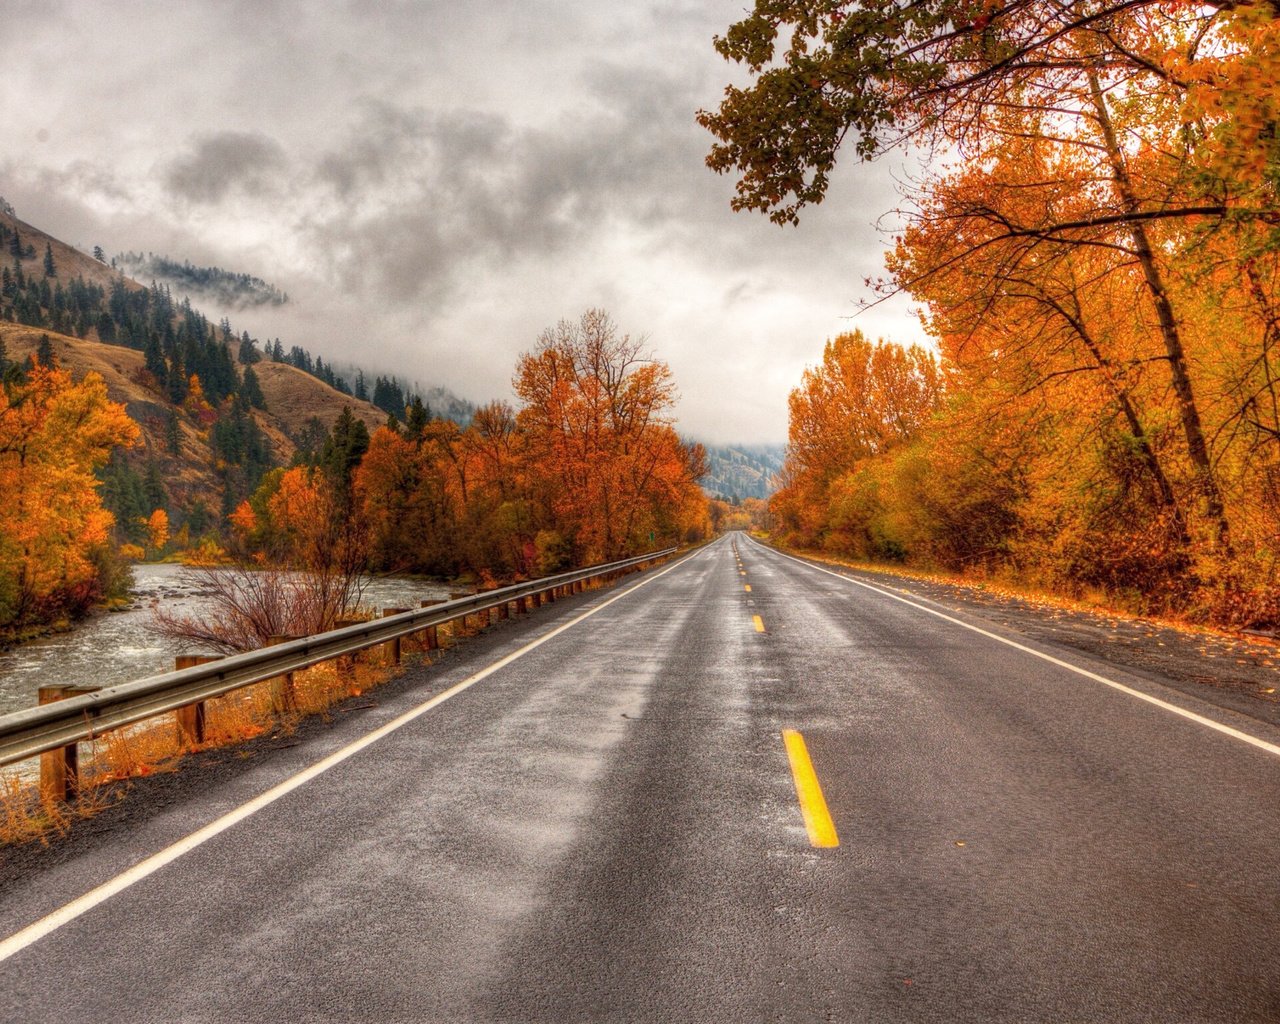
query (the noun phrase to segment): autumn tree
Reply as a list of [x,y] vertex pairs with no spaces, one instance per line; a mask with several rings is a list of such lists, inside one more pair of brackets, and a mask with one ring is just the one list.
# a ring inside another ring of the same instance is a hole
[[169,517],[163,508],[156,508],[146,520],[147,542],[154,553],[159,554],[169,541]]
[[[1053,110],[1064,92],[1083,89],[1088,75],[1103,69],[1108,80],[1179,91],[1185,103],[1184,119],[1213,152],[1228,136],[1242,159],[1260,168],[1275,156],[1277,143],[1271,124],[1280,22],[1270,1],[1192,5],[1160,0],[1076,0],[1066,3],[1026,0],[994,4],[979,0],[757,0],[750,12],[714,42],[719,54],[749,71],[753,81],[748,87],[729,86],[717,111],[700,111],[698,120],[719,139],[707,160],[714,170],[739,174],[734,208],[766,212],[778,223],[795,223],[802,207],[822,201],[842,147],[851,142],[855,155],[865,160],[906,139],[927,146],[941,142],[964,143],[981,136],[1010,104]],[[1241,116],[1236,124],[1198,123],[1200,116],[1237,106]],[[1214,216],[1227,216],[1230,198],[1220,194],[1206,205]],[[1190,213],[1174,208],[1166,216]]]
[[647,355],[642,341],[620,333],[607,312],[590,309],[576,321],[563,321],[542,333],[535,349],[520,358],[513,387],[523,403],[516,420],[525,436],[527,458],[540,469],[533,493],[554,533],[567,544],[571,559],[578,562],[606,560],[658,543],[658,537],[672,538],[672,525],[661,513],[691,496],[700,469],[697,452],[682,444],[670,426],[669,412],[676,395],[669,367]]
[[104,558],[113,519],[101,504],[96,475],[117,446],[134,444],[139,432],[120,404],[109,401],[103,379],[92,372],[76,383],[66,371],[35,364],[23,382],[0,389],[0,493],[6,494],[6,513],[0,520],[0,624],[45,621],[56,614],[79,613],[102,593]]
[[789,442],[782,478],[785,484],[773,502],[785,531],[803,545],[818,542],[831,526],[830,506],[835,481],[857,470],[860,463],[881,456],[913,438],[928,421],[939,401],[943,384],[933,355],[916,346],[906,348],[883,341],[873,344],[859,331],[840,335],[826,344],[820,364],[805,371],[800,386],[791,392]]

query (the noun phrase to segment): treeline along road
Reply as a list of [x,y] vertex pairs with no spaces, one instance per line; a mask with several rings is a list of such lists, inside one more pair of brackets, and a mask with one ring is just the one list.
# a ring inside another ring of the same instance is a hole
[[489,633],[315,737],[204,786],[200,793],[10,885],[0,898],[0,1018],[5,1020],[378,1021],[1260,1021],[1280,1018],[1275,850],[1280,842],[1280,730],[1071,650],[1009,637],[988,620],[778,553],[737,533],[637,579],[561,602]]

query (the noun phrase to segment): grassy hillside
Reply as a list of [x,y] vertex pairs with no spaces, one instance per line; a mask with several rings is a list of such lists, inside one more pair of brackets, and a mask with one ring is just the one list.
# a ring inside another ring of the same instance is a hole
[[[390,379],[364,374],[373,403],[352,396],[355,367],[349,379],[301,346],[254,340],[245,332],[236,333],[227,320],[215,325],[185,298],[157,285],[147,287],[112,266],[57,239],[0,206],[0,335],[9,361],[23,365],[47,337],[52,358],[78,378],[93,370],[105,379],[110,397],[121,403],[143,432],[139,446],[115,458],[103,474],[103,498],[135,535],[138,515],[160,505],[198,532],[209,528],[252,491],[268,468],[288,465],[299,451],[317,451],[345,405],[372,430],[386,422],[389,408],[400,416],[412,395]],[[470,405],[429,388],[439,412],[470,411]],[[245,362],[252,364],[256,385],[248,377]]]
[[[214,510],[220,503],[219,483],[214,471],[215,460],[206,426],[196,421],[185,409],[171,405],[145,374],[143,352],[0,321],[0,335],[11,361],[22,362],[35,352],[42,336],[48,336],[55,358],[78,379],[91,370],[103,376],[111,399],[123,404],[144,435],[140,449],[130,454],[133,461],[157,463],[175,508],[190,509],[197,500]],[[314,419],[327,431],[346,404],[372,430],[386,421],[386,414],[370,404],[342,394],[307,373],[283,363],[262,362],[255,366],[266,402],[266,411],[254,410],[253,417],[268,440],[273,462],[287,466]],[[170,442],[170,417],[176,420],[178,435],[177,454]]]
[[[23,271],[29,275],[43,276],[43,266],[47,244],[53,253],[57,281],[66,282],[78,277],[108,289],[122,276],[119,271],[66,243],[11,215],[0,212],[0,223],[11,231],[17,230],[24,248],[30,245],[32,252],[21,259]],[[12,267],[13,257],[7,244],[0,253],[0,262]],[[141,290],[143,285],[125,276],[125,286],[131,290]]]

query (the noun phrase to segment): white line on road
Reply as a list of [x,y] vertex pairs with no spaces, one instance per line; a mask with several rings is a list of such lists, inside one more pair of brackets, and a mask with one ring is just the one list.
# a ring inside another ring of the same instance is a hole
[[591,608],[367,734],[166,848],[148,857],[55,911],[27,926],[0,942],[0,963],[152,874],[366,748],[418,718],[429,711],[611,605],[709,550],[707,546]]
[[782,557],[887,597],[941,619],[1136,698],[1276,756],[1280,756],[1280,746],[1118,682],[1096,673],[977,626],[877,586],[767,547],[752,539],[755,544]]

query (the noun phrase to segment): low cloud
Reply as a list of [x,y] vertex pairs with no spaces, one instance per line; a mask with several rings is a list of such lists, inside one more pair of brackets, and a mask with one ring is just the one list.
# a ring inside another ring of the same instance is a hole
[[284,149],[272,138],[259,133],[226,131],[197,137],[187,152],[170,163],[164,175],[165,186],[172,196],[194,203],[215,205],[236,192],[257,197],[280,189],[282,174],[288,163]]

